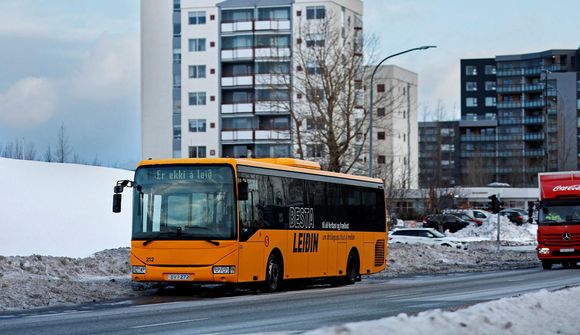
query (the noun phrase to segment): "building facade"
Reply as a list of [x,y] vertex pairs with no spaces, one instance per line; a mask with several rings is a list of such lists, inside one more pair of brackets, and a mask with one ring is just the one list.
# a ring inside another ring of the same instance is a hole
[[[320,43],[313,34],[303,35],[299,23],[320,21],[331,15],[336,16],[336,29],[338,33],[345,29],[362,29],[362,2],[358,0],[309,1],[295,0],[175,0],[171,1],[141,0],[141,41],[142,81],[141,103],[142,113],[142,158],[194,157],[295,157],[295,127],[287,106],[299,103],[290,88],[297,71],[310,71],[295,67],[296,49],[304,45]],[[321,155],[312,146],[311,156]]]
[[451,188],[460,185],[461,176],[460,161],[461,163],[460,150],[459,121],[432,121],[430,122],[419,122],[419,186],[425,188]]
[[[373,155],[375,175],[385,180],[387,184],[397,188],[417,188],[419,180],[418,174],[419,168],[419,134],[417,114],[417,98],[418,74],[397,66],[389,65],[380,66],[375,75],[373,93],[375,102],[373,106]],[[371,73],[374,67],[370,67],[367,72]]]

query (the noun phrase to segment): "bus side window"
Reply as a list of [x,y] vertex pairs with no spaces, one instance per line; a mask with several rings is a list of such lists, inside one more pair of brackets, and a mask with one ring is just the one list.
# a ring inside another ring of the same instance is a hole
[[247,240],[257,229],[257,214],[255,210],[256,205],[258,200],[257,183],[256,176],[248,174],[240,174],[240,180],[245,180],[248,184],[248,200],[242,201],[238,201],[239,213],[239,220],[241,228],[241,233],[240,240]]

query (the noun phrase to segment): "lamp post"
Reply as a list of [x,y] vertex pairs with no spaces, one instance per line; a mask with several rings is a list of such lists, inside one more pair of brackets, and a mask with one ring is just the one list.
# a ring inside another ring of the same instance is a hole
[[397,53],[391,55],[383,59],[377,64],[372,73],[370,83],[371,90],[370,91],[370,103],[369,108],[370,114],[369,131],[370,135],[369,146],[369,169],[368,174],[371,178],[373,174],[373,104],[374,82],[374,77],[381,64],[387,60],[394,57],[410,52],[418,50],[423,50],[431,48],[436,48],[436,46],[429,45],[431,46],[424,46],[413,48]]
[[549,104],[548,95],[548,74],[552,72],[548,71],[550,70],[544,69],[542,71],[544,74],[544,98],[545,110],[544,133],[545,137],[544,141],[546,150],[545,155],[546,162],[545,167],[545,172],[549,172],[550,167],[549,154],[549,132],[548,128],[549,124],[549,107],[548,102]]

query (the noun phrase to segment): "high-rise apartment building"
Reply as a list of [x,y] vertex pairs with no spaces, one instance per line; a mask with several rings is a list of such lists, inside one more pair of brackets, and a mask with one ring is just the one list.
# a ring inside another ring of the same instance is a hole
[[419,122],[419,185],[423,188],[450,188],[460,185],[461,175],[460,164],[461,160],[459,154],[460,141],[459,130],[459,121],[430,121],[428,122]]
[[[348,29],[362,30],[362,2],[358,0],[258,0],[141,0],[142,120],[142,158],[186,157],[286,157],[295,155],[294,137],[295,131],[290,112],[283,106],[295,104],[300,97],[288,90],[297,71],[317,71],[296,67],[296,51],[299,47],[325,43],[315,33],[303,34],[300,23],[321,21],[330,16],[335,18],[337,33],[342,34]],[[315,157],[321,153],[311,146],[311,154]]]
[[[372,135],[373,139],[373,165],[377,175],[384,179],[387,184],[397,188],[417,188],[419,167],[418,152],[419,135],[417,115],[417,97],[418,75],[410,71],[397,66],[389,65],[383,65],[377,71],[374,78],[374,101],[373,112],[374,122]],[[371,73],[374,67],[367,72]]]
[[461,141],[461,157],[462,183],[468,185],[479,185],[495,182],[508,183],[513,186],[537,186],[537,173],[545,171],[574,170],[578,168],[580,143],[578,138],[580,99],[580,50],[552,50],[526,54],[499,56],[488,59],[465,59],[461,61],[461,119],[460,123]]

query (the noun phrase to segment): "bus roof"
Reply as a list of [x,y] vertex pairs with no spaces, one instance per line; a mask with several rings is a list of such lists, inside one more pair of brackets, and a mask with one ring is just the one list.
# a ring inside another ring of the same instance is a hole
[[176,158],[170,159],[142,160],[137,167],[156,165],[191,164],[227,164],[236,166],[240,165],[264,168],[319,175],[333,177],[350,179],[383,184],[383,180],[378,178],[373,178],[342,173],[333,172],[321,170],[319,164],[314,162],[290,158],[262,158],[258,159],[238,158]]

